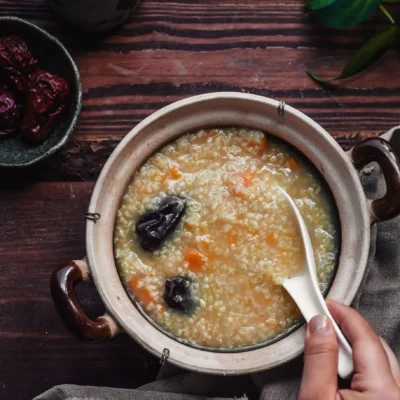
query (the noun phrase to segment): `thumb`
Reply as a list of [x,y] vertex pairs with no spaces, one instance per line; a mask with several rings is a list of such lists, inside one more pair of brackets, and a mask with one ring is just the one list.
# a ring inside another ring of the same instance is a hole
[[318,315],[312,318],[307,328],[305,343],[305,360],[301,385],[300,387],[299,400],[335,400],[337,392],[337,375],[338,353],[338,345],[336,335],[331,322],[327,316],[323,315]]

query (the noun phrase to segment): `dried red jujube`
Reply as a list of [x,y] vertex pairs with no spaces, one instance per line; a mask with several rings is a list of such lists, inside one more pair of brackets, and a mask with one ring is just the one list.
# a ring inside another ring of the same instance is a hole
[[14,93],[2,88],[0,91],[0,136],[4,136],[9,134],[15,132],[19,126],[20,121],[23,108],[22,104],[18,102],[17,97]]
[[66,106],[69,93],[68,85],[63,77],[41,70],[37,70],[29,76],[27,98],[27,111],[23,120],[22,129],[24,138],[31,142],[39,143],[47,137],[57,121],[60,114]]
[[53,113],[61,107],[63,108],[68,97],[69,91],[68,84],[63,77],[41,70],[37,70],[30,75],[28,83],[33,109],[37,114]]
[[24,93],[27,89],[27,78],[19,70],[14,67],[10,66],[8,67],[4,67],[0,66],[0,82],[3,83],[11,90]]
[[21,112],[21,107],[16,100],[18,96],[24,94],[26,105],[21,127],[23,137],[28,141],[34,144],[42,142],[49,134],[54,127],[67,103],[69,92],[68,85],[64,78],[39,69],[37,59],[33,56],[24,40],[16,36],[5,36],[0,38],[0,81],[15,92],[14,94],[9,90],[1,92],[0,105],[0,135],[6,134],[18,128]]
[[36,69],[38,61],[32,54],[29,49],[26,42],[21,38],[17,36],[4,36],[0,38],[0,65],[7,67],[13,67],[25,75],[30,73]]

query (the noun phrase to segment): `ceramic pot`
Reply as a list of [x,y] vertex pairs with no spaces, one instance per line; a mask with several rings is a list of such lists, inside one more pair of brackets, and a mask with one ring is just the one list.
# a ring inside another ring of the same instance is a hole
[[105,31],[120,25],[132,14],[140,0],[51,0],[47,0],[54,12],[67,22],[82,30],[89,31]]
[[[370,244],[370,225],[381,220],[390,219],[400,213],[400,163],[387,141],[380,138],[367,139],[348,152],[344,152],[330,135],[318,124],[297,110],[280,102],[254,95],[237,93],[213,93],[189,98],[166,107],[150,116],[138,125],[125,137],[112,154],[103,169],[95,187],[89,207],[86,236],[87,246],[87,258],[80,261],[73,261],[55,270],[52,277],[52,293],[55,304],[68,329],[79,338],[89,341],[98,341],[110,338],[121,332],[125,332],[156,356],[169,355],[169,362],[186,369],[213,374],[241,374],[259,371],[274,367],[289,361],[303,352],[305,329],[304,325],[261,346],[233,351],[204,350],[184,344],[165,333],[141,313],[126,293],[118,274],[113,254],[113,233],[116,214],[122,197],[133,173],[160,147],[186,133],[207,127],[230,126],[246,126],[272,134],[291,144],[313,163],[329,185],[337,207],[341,226],[341,250],[336,274],[327,296],[347,305],[351,303],[363,278]],[[383,198],[376,200],[367,200],[356,171],[371,161],[378,161],[386,178],[387,192]],[[75,294],[74,287],[78,282],[93,280],[107,310],[106,314],[95,321],[91,320],[83,313]]]

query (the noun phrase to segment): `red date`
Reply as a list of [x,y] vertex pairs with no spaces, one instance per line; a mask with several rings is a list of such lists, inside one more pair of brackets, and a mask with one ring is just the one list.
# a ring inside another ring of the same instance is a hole
[[54,127],[59,118],[60,114],[66,105],[69,93],[68,85],[64,78],[41,70],[37,70],[29,76],[27,98],[27,110],[22,125],[23,137],[28,141],[34,143],[39,143],[45,139]]
[[7,67],[13,67],[25,75],[31,73],[37,66],[38,61],[32,54],[28,48],[27,44],[22,38],[15,36],[7,36],[3,37],[0,37],[0,65]]
[[[20,128],[23,138],[30,143],[37,144],[41,142],[51,133],[59,119],[61,114],[68,102],[69,90],[68,84],[63,77],[39,69],[38,62],[29,49],[27,44],[22,38],[15,36],[0,37],[0,83],[4,85],[4,90],[0,91],[0,136],[4,136]],[[25,108],[17,101],[22,95]]]
[[0,136],[4,136],[16,131],[19,125],[22,113],[23,106],[18,102],[15,94],[5,89],[0,89]]

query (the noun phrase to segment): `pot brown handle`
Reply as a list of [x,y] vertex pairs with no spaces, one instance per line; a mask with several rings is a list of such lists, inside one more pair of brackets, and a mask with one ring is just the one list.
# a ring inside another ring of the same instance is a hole
[[117,333],[118,329],[116,324],[107,314],[98,318],[94,321],[88,318],[81,306],[75,292],[75,285],[81,282],[90,280],[88,266],[85,259],[70,262],[54,270],[51,279],[51,292],[54,303],[65,325],[70,332],[79,339],[89,342],[98,342],[112,338]]
[[394,151],[389,142],[379,137],[375,137],[366,139],[354,147],[351,152],[354,165],[359,170],[371,162],[376,161],[380,166],[386,181],[386,185],[387,189],[386,193],[382,198],[370,201],[371,205],[371,214],[372,222],[383,221],[391,219],[400,214],[400,161],[399,157]]

